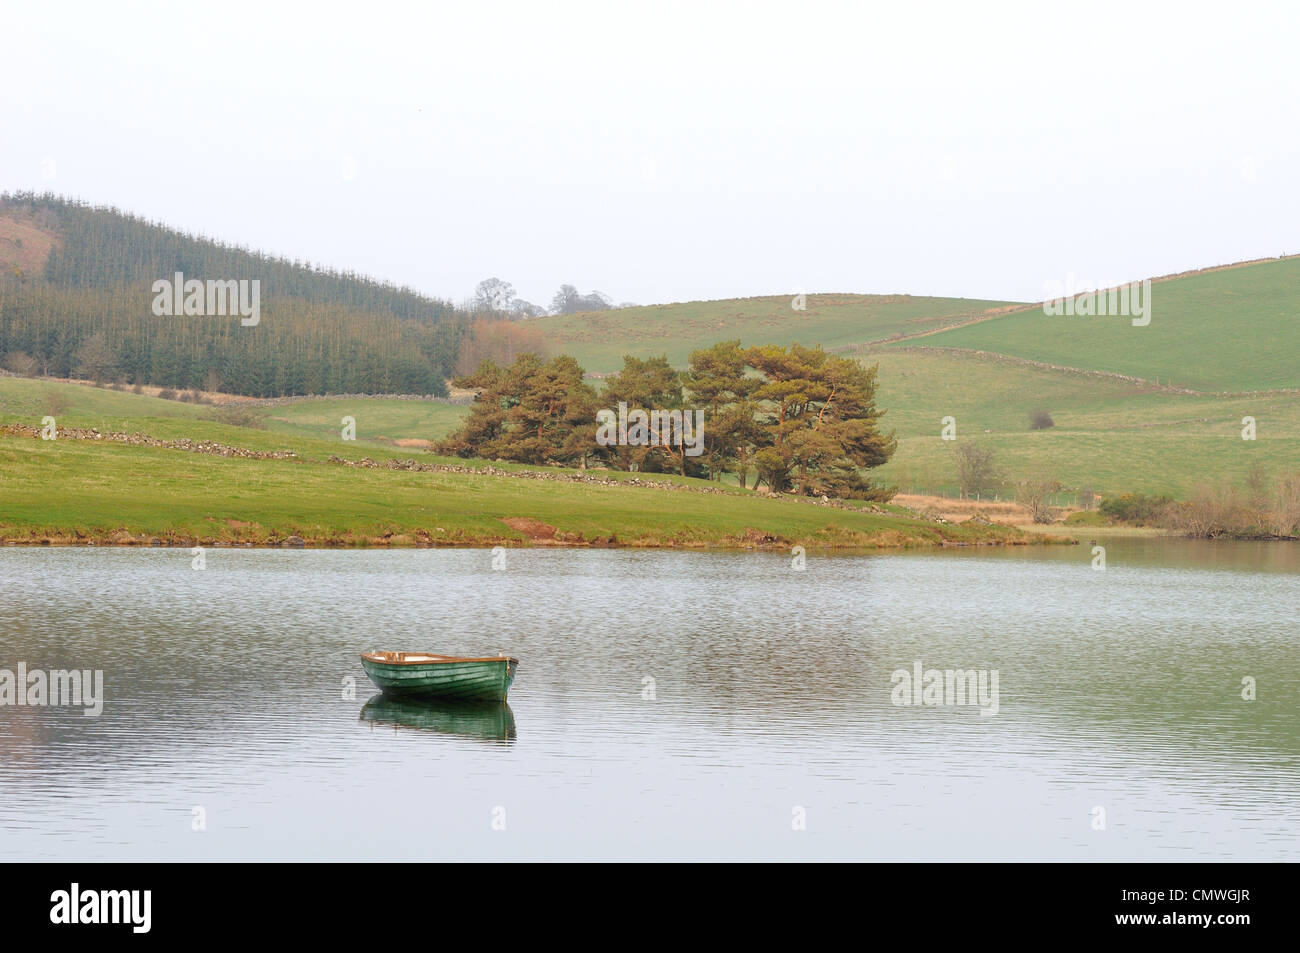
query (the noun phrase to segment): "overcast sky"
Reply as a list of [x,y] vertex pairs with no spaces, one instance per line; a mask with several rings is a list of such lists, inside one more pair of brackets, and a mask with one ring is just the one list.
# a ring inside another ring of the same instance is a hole
[[287,10],[265,0],[249,4],[6,4],[0,65],[0,190],[47,189],[289,256],[358,270],[460,300],[485,276],[509,279],[523,297],[546,305],[561,281],[639,303],[805,292],[905,293],[1039,300],[1048,281],[1117,281],[1300,250],[1299,3],[1257,4],[879,4],[529,3],[295,4]]

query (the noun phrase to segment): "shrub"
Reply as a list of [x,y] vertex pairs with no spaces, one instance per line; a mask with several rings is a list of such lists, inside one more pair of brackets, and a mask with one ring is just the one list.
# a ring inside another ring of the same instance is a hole
[[1037,479],[1021,481],[1017,484],[1015,497],[1016,501],[1028,509],[1034,523],[1048,524],[1055,520],[1057,512],[1051,503],[1051,496],[1060,490],[1060,483],[1052,480]]
[[1029,414],[1030,430],[1040,430],[1054,427],[1054,421],[1049,413],[1045,410],[1035,410]]
[[1107,518],[1097,511],[1082,510],[1070,514],[1064,521],[1066,525],[1075,526],[1082,526],[1093,527],[1104,526],[1108,524]]
[[1164,495],[1124,494],[1118,497],[1106,498],[1100,504],[1098,511],[1113,521],[1142,526],[1159,524],[1165,511],[1173,501],[1171,497]]
[[1195,487],[1188,501],[1167,506],[1163,512],[1162,522],[1169,528],[1188,536],[1206,538],[1247,535],[1248,514],[1235,487],[1224,481],[1217,484],[1202,484]]
[[158,397],[165,400],[177,400],[177,393],[174,389],[168,388],[164,388],[159,392]]

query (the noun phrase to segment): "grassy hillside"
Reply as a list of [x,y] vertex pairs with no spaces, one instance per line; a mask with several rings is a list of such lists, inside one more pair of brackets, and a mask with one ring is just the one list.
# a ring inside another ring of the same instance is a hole
[[806,310],[793,310],[791,296],[766,297],[648,306],[541,318],[531,323],[545,334],[552,352],[572,354],[587,371],[602,374],[619,370],[625,353],[644,358],[665,354],[674,366],[684,366],[691,351],[724,340],[739,338],[744,345],[801,343],[834,349],[944,327],[1010,304],[986,300],[883,295],[819,294],[806,296]]
[[[399,425],[394,401],[350,401],[282,423],[280,430],[228,426],[205,419],[208,409],[142,396],[74,385],[0,378],[0,425],[38,426],[54,395],[60,427],[137,431],[166,439],[207,440],[255,451],[293,451],[298,460],[250,459],[68,437],[47,441],[12,433],[0,435],[0,540],[67,542],[275,543],[296,534],[312,545],[474,545],[542,543],[655,546],[886,546],[1025,541],[1023,534],[1001,527],[944,525],[908,517],[897,508],[829,507],[785,499],[767,499],[736,488],[720,492],[705,482],[658,474],[653,479],[686,488],[677,490],[637,485],[638,474],[607,472],[586,476],[616,480],[617,485],[558,480],[572,472],[495,464],[505,475],[387,469],[386,461],[415,458],[424,464],[476,465],[475,461],[443,460],[418,452],[341,441],[332,425],[333,415],[347,408],[363,433],[366,419]],[[354,461],[372,457],[378,467],[343,466],[328,459],[334,456]],[[287,408],[265,408],[268,417]]]
[[[900,439],[895,457],[876,473],[905,489],[955,491],[954,444],[940,439],[941,418],[955,416],[959,441],[976,440],[993,447],[1006,474],[1013,478],[1051,478],[1074,488],[1091,487],[1101,493],[1144,492],[1184,496],[1198,484],[1224,477],[1240,481],[1256,460],[1273,472],[1300,465],[1300,401],[1285,393],[1242,397],[1181,394],[1116,379],[1032,367],[992,356],[883,348],[862,357],[880,365],[879,403],[888,410],[884,425],[897,429]],[[1044,431],[1030,431],[1028,414],[1040,409],[1050,412],[1056,426]],[[1257,440],[1241,440],[1241,418],[1247,414],[1257,419]]]
[[1023,311],[925,337],[909,344],[984,350],[1058,365],[1123,374],[1199,391],[1243,391],[1300,387],[1300,256],[1156,281],[1151,288],[1152,309],[1150,325],[1135,328],[1128,317],[1081,317],[1045,316],[1040,308]]
[[[888,410],[884,425],[899,432],[899,450],[877,476],[906,490],[955,492],[952,444],[939,439],[941,417],[955,416],[960,440],[978,440],[994,447],[1009,478],[1051,477],[1074,489],[1090,487],[1100,493],[1145,492],[1185,496],[1199,483],[1224,476],[1239,481],[1257,460],[1274,473],[1300,464],[1300,402],[1285,394],[1232,397],[1182,394],[1117,379],[1033,367],[992,355],[882,348],[863,355],[863,360],[880,363],[880,404]],[[430,459],[418,445],[397,442],[438,440],[457,426],[469,408],[433,402],[376,398],[307,400],[253,410],[266,429],[226,427],[209,419],[213,409],[97,388],[0,377],[0,421],[36,424],[47,411],[48,393],[64,394],[69,406],[58,414],[60,425],[123,431],[138,430],[167,440],[202,434],[219,441],[262,451],[296,448],[312,454]],[[1049,411],[1057,426],[1031,433],[1027,415],[1038,409]],[[1257,441],[1240,440],[1241,418],[1248,414],[1258,419]],[[356,443],[342,444],[339,433],[343,416],[356,418]],[[630,479],[636,474],[609,473],[611,477]]]
[[[809,296],[807,312],[793,312],[786,297],[643,308],[542,320],[560,340],[556,348],[576,352],[592,370],[617,368],[623,353],[664,353],[680,364],[693,347],[730,336],[747,341],[794,339],[844,350],[880,367],[878,401],[901,439],[896,456],[876,474],[883,480],[925,492],[957,489],[951,444],[939,439],[941,417],[955,416],[960,440],[980,440],[993,447],[1008,478],[1053,478],[1074,489],[1089,487],[1101,493],[1146,492],[1186,496],[1199,484],[1226,479],[1240,481],[1257,461],[1274,474],[1300,464],[1300,401],[1284,393],[1231,396],[1222,394],[1300,386],[1300,257],[1208,271],[1152,282],[1152,324],[1133,328],[1128,318],[1047,318],[1040,308],[1010,308],[988,317],[982,310],[1000,303],[899,297]],[[1056,427],[1031,433],[1028,413],[1042,409],[1052,414]],[[1249,414],[1258,420],[1257,441],[1241,441],[1241,419]],[[882,339],[915,334],[924,336],[886,343]],[[1207,394],[1183,394],[1168,383]],[[1143,384],[1159,376],[1162,388]]]
[[356,421],[356,438],[358,442],[390,445],[402,440],[434,441],[443,438],[460,425],[468,411],[468,407],[427,401],[368,398],[364,400],[326,398],[291,403],[258,411],[271,432],[333,440],[339,438],[342,417],[349,416]]
[[261,428],[225,426],[215,419],[218,409],[109,389],[22,378],[0,377],[0,422],[36,424],[53,409],[59,426],[122,432],[138,431],[164,439],[192,438],[197,433],[219,440],[233,437],[238,445],[258,450],[273,450],[310,443],[319,451],[341,442],[342,418],[350,415],[356,422],[356,444],[371,450],[389,449],[397,456],[410,456],[419,444],[398,445],[400,440],[429,441],[439,439],[458,426],[469,408],[430,401],[381,398],[329,398],[307,399],[275,406],[247,408],[261,423]]
[[[271,407],[250,407],[250,412],[260,419],[265,429],[233,428],[245,445],[267,450],[284,444],[286,437],[332,442],[340,439],[342,417],[354,417],[357,444],[392,447],[399,439],[436,440],[446,435],[462,421],[469,408],[434,401],[381,398],[308,398]],[[166,439],[190,435],[196,421],[215,428],[215,408],[110,389],[15,377],[0,377],[0,420],[33,424],[46,414],[55,412],[59,425],[122,431],[137,429]]]

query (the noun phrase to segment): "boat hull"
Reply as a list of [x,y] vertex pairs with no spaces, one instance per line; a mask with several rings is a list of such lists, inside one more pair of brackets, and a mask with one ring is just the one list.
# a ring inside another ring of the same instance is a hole
[[512,658],[433,662],[422,664],[388,663],[362,657],[363,668],[372,682],[386,694],[397,697],[454,700],[488,700],[505,701],[514,678],[518,662]]

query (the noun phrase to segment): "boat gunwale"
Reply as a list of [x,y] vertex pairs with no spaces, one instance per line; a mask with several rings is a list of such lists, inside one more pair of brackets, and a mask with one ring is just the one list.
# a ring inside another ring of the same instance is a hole
[[[394,666],[407,666],[487,662],[513,662],[517,667],[520,661],[516,658],[502,655],[487,657],[462,657],[423,652],[398,652],[394,653],[374,652],[367,652],[360,655],[361,659],[376,664]],[[418,655],[418,659],[399,658],[395,659],[384,657],[389,654],[404,655]]]

